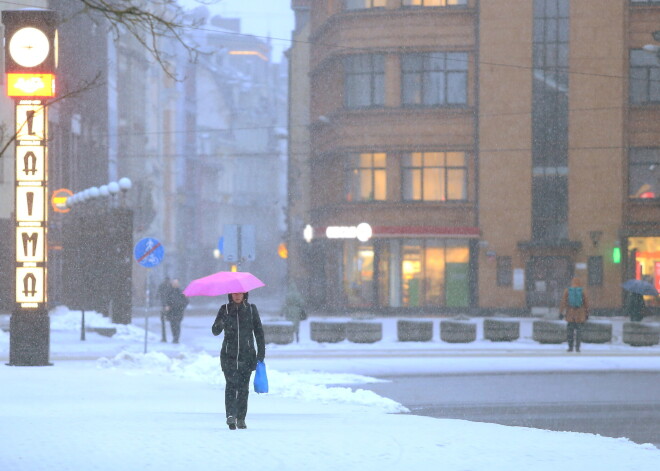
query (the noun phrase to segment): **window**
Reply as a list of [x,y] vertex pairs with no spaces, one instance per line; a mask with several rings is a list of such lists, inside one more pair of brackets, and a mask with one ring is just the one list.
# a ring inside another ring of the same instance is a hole
[[588,286],[601,286],[603,283],[603,256],[592,256],[588,258]]
[[631,0],[631,3],[636,4],[660,4],[660,0]]
[[467,5],[467,0],[402,0],[402,5],[405,7],[435,7],[454,6]]
[[383,106],[384,102],[384,55],[380,54],[361,54],[349,56],[344,59],[345,80],[344,85],[344,92],[345,106],[348,108],[357,108],[379,106]]
[[497,268],[496,267],[497,286],[512,286],[513,277],[512,264],[512,258],[509,256],[500,256],[496,258],[496,262]]
[[629,188],[629,197],[638,199],[655,198],[660,198],[660,148],[633,148],[629,150],[629,180],[628,184]]
[[405,54],[401,58],[402,76],[402,100],[404,105],[438,106],[453,105],[463,105],[467,103],[467,83],[468,53],[453,53],[433,52],[435,53]]
[[647,52],[643,50],[630,50],[630,75],[629,86],[630,102],[635,104],[660,102],[660,63],[656,55]]
[[345,192],[347,201],[382,201],[386,200],[386,153],[362,153],[349,155],[348,162],[346,166],[346,190]]
[[406,154],[402,156],[402,187],[403,199],[409,201],[459,201],[467,199],[467,178],[466,155],[462,152],[426,152]]
[[375,8],[385,8],[387,0],[345,0],[345,10],[355,10]]

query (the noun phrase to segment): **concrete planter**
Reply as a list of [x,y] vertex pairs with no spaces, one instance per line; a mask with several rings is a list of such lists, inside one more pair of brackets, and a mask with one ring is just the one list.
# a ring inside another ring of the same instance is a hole
[[292,323],[288,322],[281,322],[277,323],[264,323],[263,325],[265,340],[266,343],[278,344],[283,345],[292,343],[294,339],[294,327]]
[[566,322],[537,320],[533,322],[533,340],[543,344],[560,344],[567,341],[567,329]]
[[612,342],[612,324],[604,322],[591,322],[587,321],[583,327],[582,332],[582,342],[599,344]]
[[485,339],[497,342],[512,341],[519,339],[520,335],[520,321],[515,321],[491,319],[485,319],[483,324],[484,330],[484,337]]
[[346,324],[346,337],[350,342],[357,343],[374,343],[382,340],[382,323],[378,322],[367,322],[351,321]]
[[655,325],[648,324],[640,322],[625,322],[623,325],[623,342],[632,346],[652,346],[660,344],[660,327]]
[[450,343],[469,343],[476,340],[476,332],[477,328],[476,323],[459,321],[440,321],[440,334],[441,340]]
[[87,332],[93,332],[106,337],[111,337],[115,335],[117,331],[117,329],[113,327],[87,327],[86,325],[85,330]]
[[324,343],[335,343],[340,342],[346,339],[346,322],[317,322],[310,322],[310,336],[312,341]]
[[433,336],[433,321],[398,320],[397,325],[397,331],[398,341],[407,342],[405,341],[422,342],[432,341]]

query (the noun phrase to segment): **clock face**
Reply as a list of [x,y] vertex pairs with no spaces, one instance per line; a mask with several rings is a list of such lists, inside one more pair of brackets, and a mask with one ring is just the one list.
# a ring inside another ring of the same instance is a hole
[[9,42],[9,52],[13,60],[19,65],[25,67],[34,67],[42,63],[48,56],[50,45],[46,34],[37,28],[31,27],[24,27],[14,33]]

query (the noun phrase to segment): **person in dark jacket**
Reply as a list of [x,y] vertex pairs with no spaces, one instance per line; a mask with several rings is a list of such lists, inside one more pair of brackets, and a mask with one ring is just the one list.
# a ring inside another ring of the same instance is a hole
[[228,296],[229,303],[221,306],[212,327],[212,333],[216,336],[224,331],[224,338],[221,350],[221,367],[226,380],[225,397],[226,423],[231,430],[247,428],[245,421],[248,407],[249,383],[252,371],[256,369],[257,362],[263,362],[265,357],[265,341],[263,328],[256,305],[248,303],[248,293],[233,293]]
[[180,288],[180,284],[178,278],[171,281],[171,289],[167,292],[166,307],[165,305],[166,316],[170,323],[173,339],[173,343],[178,344],[181,330],[181,325],[184,313],[184,311],[188,304],[188,298],[185,296]]
[[626,313],[629,317],[631,322],[637,322],[643,319],[646,307],[643,295],[638,293],[628,292],[626,297],[624,309]]

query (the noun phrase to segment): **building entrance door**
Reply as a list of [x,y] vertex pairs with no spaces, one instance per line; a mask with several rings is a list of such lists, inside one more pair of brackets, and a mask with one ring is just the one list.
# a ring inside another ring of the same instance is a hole
[[527,264],[526,271],[526,283],[527,303],[529,308],[538,307],[543,307],[552,308],[559,307],[560,302],[563,291],[570,283],[572,276],[571,264],[570,259],[566,257],[548,256],[539,256],[537,257],[532,257]]

